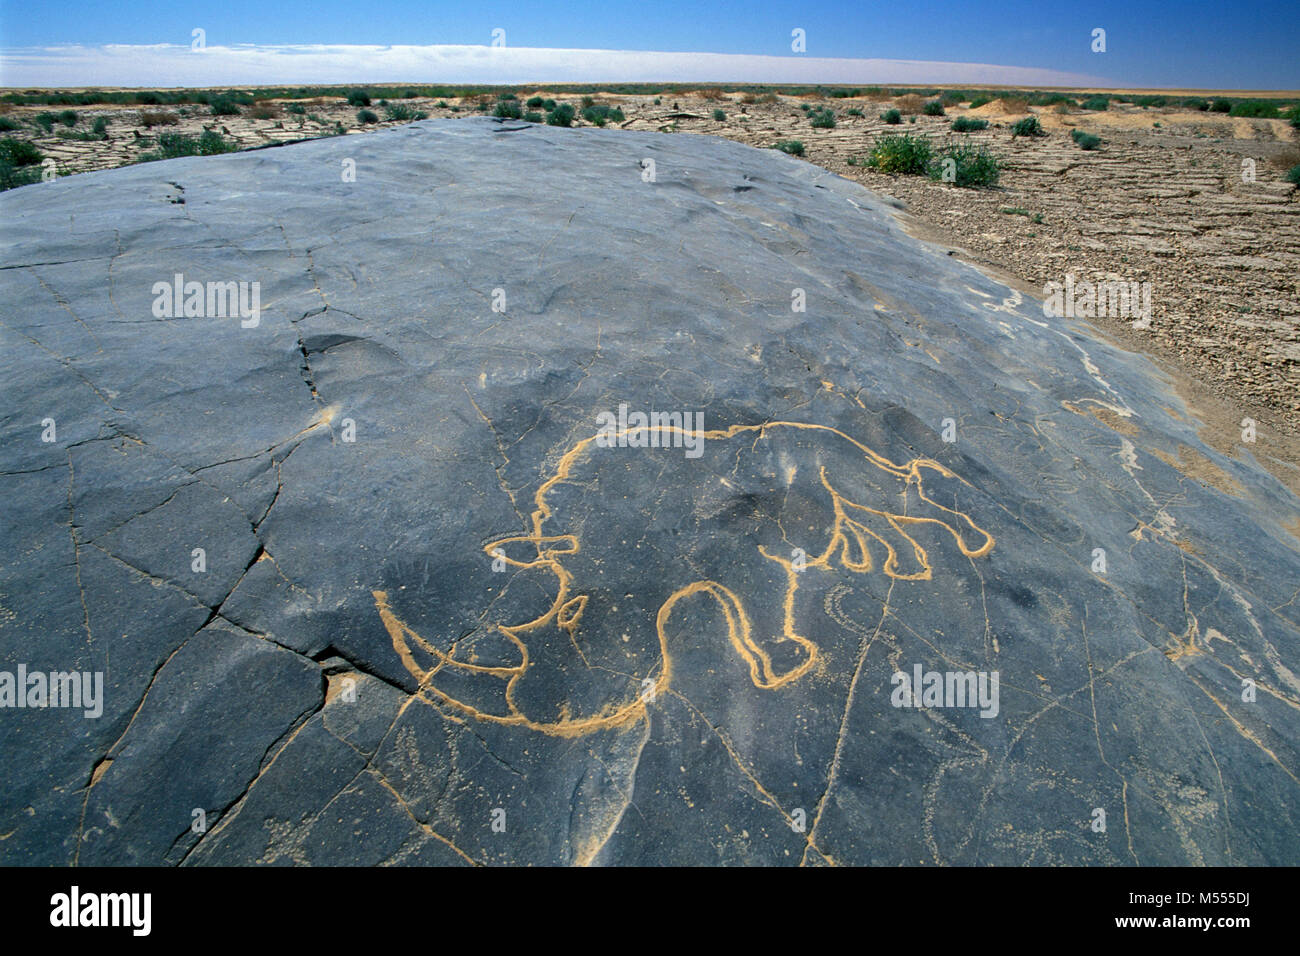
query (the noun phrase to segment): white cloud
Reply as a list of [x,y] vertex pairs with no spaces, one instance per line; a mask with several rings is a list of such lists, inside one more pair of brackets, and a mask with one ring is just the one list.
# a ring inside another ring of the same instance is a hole
[[320,45],[211,47],[198,51],[176,44],[11,48],[0,51],[0,85],[11,87],[175,87],[370,83],[521,84],[539,83],[698,82],[889,85],[935,84],[1096,87],[1109,84],[1100,78],[1039,68],[908,60],[815,58],[799,55],[783,56],[445,45],[413,46]]

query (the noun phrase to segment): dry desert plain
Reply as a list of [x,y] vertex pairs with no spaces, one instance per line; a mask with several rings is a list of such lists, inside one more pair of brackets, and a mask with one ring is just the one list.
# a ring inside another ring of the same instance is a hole
[[[1072,103],[1036,107],[1011,90],[986,102],[949,95],[942,115],[925,115],[926,97],[872,90],[856,96],[703,89],[642,94],[514,88],[519,104],[538,96],[577,106],[579,127],[583,97],[622,111],[612,128],[720,136],[762,148],[798,139],[805,159],[895,199],[906,228],[1039,298],[1045,284],[1066,279],[1151,283],[1151,326],[1137,329],[1127,318],[1094,318],[1093,324],[1128,347],[1152,355],[1169,372],[1212,446],[1229,455],[1241,451],[1243,416],[1259,422],[1253,456],[1291,488],[1300,492],[1300,197],[1286,172],[1300,163],[1300,138],[1290,122],[1189,108],[1183,97],[1296,100],[1298,94],[1277,92],[1158,91],[1170,104],[1141,106],[1123,99],[1133,91],[1071,91]],[[402,99],[403,87],[370,86],[375,122],[361,122],[357,105],[338,95],[307,99],[262,99],[237,115],[216,115],[205,105],[146,106],[90,105],[77,107],[79,131],[104,117],[106,137],[76,139],[60,128],[47,132],[28,120],[59,106],[3,104],[0,108],[20,129],[5,135],[31,140],[61,173],[75,173],[135,163],[155,149],[159,134],[217,132],[237,149],[260,147],[326,135],[354,135],[406,121],[386,118],[384,97],[437,119],[490,112],[500,93]],[[918,176],[886,175],[863,165],[878,137],[899,132],[925,135],[938,145],[959,140],[988,148],[1002,167],[996,188],[964,188]],[[1226,477],[1208,462],[1191,458],[1173,464],[1208,485]],[[1011,125],[1033,114],[1047,135],[1015,138]],[[951,131],[957,117],[985,119],[988,128],[965,133]],[[1101,137],[1100,147],[1084,151],[1070,136],[1074,129]],[[809,116],[825,108],[834,112],[834,128],[812,128]],[[1103,111],[1075,105],[1098,92],[1111,100]],[[890,126],[881,117],[891,107],[900,110],[903,122]]]

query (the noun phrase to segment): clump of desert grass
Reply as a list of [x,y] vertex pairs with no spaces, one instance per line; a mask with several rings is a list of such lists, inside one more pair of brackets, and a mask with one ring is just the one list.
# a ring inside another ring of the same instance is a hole
[[820,129],[833,129],[836,125],[836,118],[834,112],[828,107],[820,107],[809,111],[808,115],[810,120],[810,124],[813,128]]
[[0,191],[40,182],[42,178],[41,164],[44,158],[43,154],[29,141],[7,137],[0,140]]
[[1000,164],[994,155],[984,147],[967,142],[961,142],[945,147],[933,157],[927,171],[931,180],[942,180],[960,187],[973,188],[990,188],[997,185],[1000,173]]
[[1031,115],[1024,118],[1013,124],[1011,128],[1013,138],[1020,137],[1040,137],[1048,135],[1041,126],[1036,116]]
[[200,136],[195,136],[178,133],[164,133],[159,136],[156,150],[140,155],[139,162],[146,162],[188,156],[216,155],[235,151],[238,145],[226,140],[219,134],[213,131],[205,131]]
[[894,134],[879,137],[867,157],[865,165],[885,174],[903,174],[920,175],[927,171],[932,153],[931,143],[925,137],[908,134]]
[[1085,151],[1091,151],[1096,149],[1103,144],[1100,137],[1090,134],[1078,129],[1071,130],[1071,139]]
[[[625,115],[621,109],[604,104],[594,104],[585,106],[581,114],[584,121],[603,128],[609,122],[620,123],[625,122]],[[714,110],[716,119],[721,110]]]

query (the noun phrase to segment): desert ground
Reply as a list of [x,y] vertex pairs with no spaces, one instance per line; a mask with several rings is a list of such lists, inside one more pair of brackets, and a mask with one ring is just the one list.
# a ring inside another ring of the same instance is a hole
[[[926,98],[879,91],[857,96],[738,92],[707,88],[650,95],[590,92],[590,100],[622,111],[611,128],[723,137],[757,147],[796,140],[803,144],[803,158],[895,200],[910,230],[995,273],[1037,298],[1045,283],[1074,278],[1151,283],[1153,312],[1150,328],[1137,328],[1126,318],[1096,318],[1093,324],[1130,348],[1152,355],[1181,383],[1190,404],[1208,424],[1211,443],[1227,452],[1240,441],[1239,415],[1259,422],[1255,456],[1294,489],[1300,444],[1300,199],[1286,173],[1300,162],[1297,132],[1287,120],[1237,116],[1179,105],[1153,106],[1117,101],[1113,90],[1106,110],[1079,108],[1089,91],[1076,91],[1070,104],[1034,106],[1013,91],[990,101],[944,102],[944,115],[925,115]],[[65,129],[44,130],[28,120],[60,107],[5,104],[4,113],[18,129],[5,135],[31,140],[63,175],[136,163],[157,147],[159,134],[215,132],[240,150],[329,135],[353,135],[409,121],[387,118],[385,96],[402,96],[400,89],[372,88],[374,122],[361,122],[357,105],[340,96],[306,100],[266,99],[236,115],[214,116],[207,106],[78,106],[77,131],[105,119],[104,137],[76,139]],[[887,175],[864,166],[865,158],[880,135],[899,133],[923,134],[939,144],[964,140],[991,150],[1002,168],[995,188],[964,188],[918,176]],[[393,100],[432,119],[489,113],[497,95]],[[575,126],[591,125],[581,117],[583,94],[516,88],[519,105],[536,96],[576,106]],[[1035,115],[1046,136],[1012,136],[1012,124]],[[954,134],[951,123],[960,116],[988,121],[986,129]],[[1100,147],[1085,151],[1070,137],[1075,130],[1101,137]],[[834,112],[834,128],[813,128],[809,118],[824,108]],[[887,124],[881,116],[891,108],[901,111],[901,123]],[[1295,94],[1259,93],[1255,97],[1295,98]],[[1214,91],[1185,91],[1212,100]]]

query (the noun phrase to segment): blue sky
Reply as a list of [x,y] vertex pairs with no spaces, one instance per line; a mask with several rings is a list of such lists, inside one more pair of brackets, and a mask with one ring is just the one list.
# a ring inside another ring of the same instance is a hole
[[[1148,0],[1014,0],[1010,2],[821,0],[794,3],[680,0],[543,0],[539,2],[443,2],[327,0],[224,0],[220,3],[138,0],[123,4],[44,0],[35,7],[4,0],[0,12],[0,43],[6,61],[0,82],[29,82],[14,48],[171,43],[187,49],[194,26],[206,29],[208,47],[334,45],[487,45],[494,27],[504,27],[508,47],[625,50],[759,55],[792,58],[789,35],[795,26],[807,31],[807,57],[936,61],[1036,68],[1104,79],[1114,86],[1300,89],[1300,9],[1295,0],[1152,2]],[[1091,53],[1091,32],[1096,26],[1106,30],[1107,52]],[[66,83],[110,83],[114,77],[69,77]],[[59,69],[106,69],[86,62]],[[452,82],[446,75],[427,79]]]

